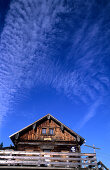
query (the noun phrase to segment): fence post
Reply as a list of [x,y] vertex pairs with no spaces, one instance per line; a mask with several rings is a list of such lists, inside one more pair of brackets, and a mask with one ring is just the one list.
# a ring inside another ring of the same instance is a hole
[[[94,157],[95,159],[94,163],[95,161],[96,165],[97,163],[96,153]],[[98,165],[97,165],[94,167],[98,170]]]
[[[10,152],[9,156],[11,157],[12,156],[12,152]],[[9,158],[8,161],[11,162],[11,158]],[[8,163],[8,166],[10,166],[10,163]]]
[[[68,168],[69,166],[67,163],[66,167]],[[70,156],[66,155],[66,159],[67,158]],[[68,158],[66,162],[68,163],[69,162]]]
[[86,162],[84,159],[83,164],[84,162],[84,168],[86,168],[86,164],[85,166]]

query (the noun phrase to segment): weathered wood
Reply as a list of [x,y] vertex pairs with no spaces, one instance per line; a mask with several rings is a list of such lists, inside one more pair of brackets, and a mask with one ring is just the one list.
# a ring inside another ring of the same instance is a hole
[[[14,160],[8,161],[10,160],[4,161],[6,160],[1,160],[0,163],[2,166],[3,164],[7,165],[5,164],[10,165],[8,164],[13,165],[14,164],[15,166],[15,164],[30,165],[46,164],[55,165],[65,165],[63,166],[68,165],[75,167],[73,166],[77,165],[85,165],[85,163],[78,163],[78,162],[73,164],[72,162],[56,162],[42,161],[41,160],[37,161],[22,161],[16,160],[12,161]],[[86,165],[90,165],[95,166],[98,164],[94,163],[86,163]]]
[[36,125],[36,124],[33,124],[33,128],[35,131]]
[[64,131],[64,127],[65,126],[61,125],[61,130]]
[[[37,141],[33,142],[20,142],[17,144],[24,145],[34,145],[32,146],[36,145],[34,146],[38,145],[41,145],[41,142],[35,142]],[[60,143],[62,142],[54,142],[54,145],[58,146],[58,145],[62,146],[61,145],[65,146],[63,145],[67,146],[71,146],[75,145],[76,147],[75,143],[71,142],[73,143],[68,143],[64,142]],[[42,143],[43,145],[43,142]],[[51,143],[50,142],[50,144],[51,144]],[[52,142],[52,144],[53,144],[53,143]]]
[[21,155],[25,154],[29,155],[27,154],[36,155],[62,155],[75,156],[90,156],[88,157],[92,156],[92,157],[96,156],[96,153],[75,153],[61,152],[34,152],[20,151],[12,151],[0,150],[0,154],[11,154],[9,153],[14,154],[23,154]]
[[[30,146],[26,146],[20,145],[20,142],[24,142],[27,141],[29,142],[29,145],[31,145],[31,143],[34,145],[33,149],[31,146],[32,149],[33,150],[39,151],[39,150],[40,149],[41,152],[42,150],[43,152],[43,150],[37,147],[33,144],[33,143],[36,143],[35,140],[37,140],[37,142],[45,141],[46,138],[48,142],[52,141],[56,142],[57,141],[64,141],[64,143],[67,141],[75,142],[76,146],[76,148],[78,148],[77,145],[79,144],[77,144],[75,136],[71,135],[67,130],[64,130],[64,126],[62,124],[61,126],[54,121],[52,119],[50,122],[50,115],[48,115],[46,120],[40,123],[39,125],[33,124],[33,128],[27,129],[26,129],[24,133],[20,135],[19,139],[16,144],[17,146],[17,150],[27,150]],[[46,128],[46,134],[42,134],[42,128]],[[54,132],[53,134],[50,134],[49,131],[50,128],[52,128]],[[70,148],[63,148],[63,151],[64,149],[70,151],[71,149],[71,145]],[[54,150],[59,151],[59,147]],[[37,128],[37,130],[36,131],[33,129]],[[30,142],[28,141],[33,141],[33,142]],[[35,147],[37,148],[35,150]],[[67,143],[66,145],[68,146]],[[26,144],[28,145],[28,143]],[[56,145],[57,147],[57,144]]]
[[19,133],[18,132],[15,136],[16,141],[19,137]]
[[[36,121],[28,126],[13,134],[10,137],[15,146],[16,150],[23,151],[28,151],[28,150],[41,152],[45,150],[47,147],[45,149],[43,145],[46,140],[46,145],[51,145],[51,142],[53,142],[52,145],[54,145],[51,150],[51,152],[55,151],[56,152],[62,152],[66,151],[71,152],[71,148],[73,143],[75,146],[75,152],[80,152],[80,145],[82,145],[84,141],[84,138],[83,138],[79,135],[66,126],[51,115],[49,114],[48,114],[37,121]],[[45,128],[46,133],[42,133],[44,128]],[[55,143],[57,142],[63,142],[63,144]],[[81,140],[77,140],[77,138],[79,139]],[[40,145],[38,144],[39,142],[40,144]]]
[[104,168],[107,170],[109,170],[109,168],[107,168],[100,160],[97,164],[101,166],[102,170]]
[[80,139],[78,135],[77,137],[77,141],[80,142]]
[[[15,146],[16,150],[23,151],[28,151],[28,150],[41,152],[48,148],[48,146],[46,146],[46,145],[48,145],[50,146],[52,141],[52,147],[51,149],[50,147],[51,152],[55,151],[56,152],[62,152],[66,151],[70,152],[71,150],[72,144],[75,145],[75,152],[80,152],[80,145],[83,144],[84,140],[81,136],[76,133],[52,116],[53,115],[47,114],[47,115],[35,122],[26,127],[10,136],[11,139]],[[46,129],[46,134],[42,133],[44,128]],[[46,144],[45,147],[43,146],[45,141],[46,141]],[[62,144],[56,143],[58,142],[63,142]],[[78,142],[77,138],[77,136],[80,140]],[[39,143],[41,144],[38,144]]]
[[[26,157],[22,156],[0,156],[0,160],[3,159],[17,159],[30,160],[37,160],[41,159],[41,160],[45,159],[45,157],[41,157],[37,156],[39,157],[34,156],[36,157],[30,156],[24,156]],[[89,157],[85,158],[72,158],[62,157],[64,158],[60,157],[49,157],[50,160],[61,160],[63,161],[67,160],[71,161],[76,160],[81,161],[79,160],[87,161],[91,160],[89,161],[94,161],[97,159],[93,158],[87,158]]]
[[82,165],[89,166],[95,166],[97,165],[96,158],[96,154],[95,153],[93,154],[88,153],[88,154],[75,153],[71,153],[51,152],[34,152],[16,151],[5,151],[1,150],[0,153],[0,165],[5,165],[9,166],[10,165],[14,165],[19,166],[17,165],[27,166],[25,165],[34,166],[38,166],[43,165],[48,166],[54,166],[64,167],[66,166],[71,167],[84,166]]
[[[70,167],[74,167],[83,166],[84,164],[77,163],[71,164],[73,163],[70,163],[66,162],[68,163],[60,162],[46,162],[46,161],[44,162],[38,161],[37,162],[33,161],[35,162],[31,161],[22,162],[24,161],[19,161],[17,162],[9,162],[1,164],[1,165],[5,165],[6,167],[6,165],[10,166],[14,165],[15,166],[21,166],[19,165],[24,166],[43,166],[41,165],[47,166],[62,167],[66,167],[66,166]],[[95,168],[96,164],[93,164],[87,163],[87,166],[94,166]]]
[[[14,165],[10,166],[6,166],[2,165],[4,166],[0,166],[0,170],[4,170],[2,169],[9,170],[34,170],[32,169],[37,170],[76,170],[76,168],[72,168],[58,167],[50,167],[48,166],[49,167],[44,167],[40,166],[42,167],[38,167],[34,166],[36,167],[32,166],[33,167],[27,166],[12,166]],[[88,169],[87,168],[85,169],[80,168],[80,170],[82,170],[92,170],[88,168]],[[95,168],[94,170],[96,170]]]
[[51,116],[50,118],[50,115],[47,115],[47,119],[50,120]]

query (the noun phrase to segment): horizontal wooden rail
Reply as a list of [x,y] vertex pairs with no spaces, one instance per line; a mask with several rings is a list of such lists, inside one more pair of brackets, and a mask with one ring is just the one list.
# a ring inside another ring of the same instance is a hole
[[64,167],[97,167],[96,154],[94,153],[78,153],[56,152],[35,152],[17,151],[8,151],[0,150],[0,167],[1,165],[12,166],[41,166]]
[[22,154],[27,155],[29,154],[30,156],[31,154],[34,155],[46,155],[44,154],[51,155],[49,154],[54,155],[62,155],[75,156],[96,156],[96,154],[94,153],[76,153],[62,152],[34,152],[20,151],[5,151],[7,150],[3,151],[5,150],[0,150],[0,155],[3,154],[20,154],[24,155]]
[[[7,159],[5,160],[10,159],[15,159],[28,160],[37,160],[41,159],[42,160],[47,158],[43,157],[39,157],[27,156],[23,157],[25,156],[0,156],[0,159]],[[69,160],[70,161],[75,160],[79,160],[79,158],[69,158],[55,157],[49,157],[50,160]],[[94,161],[97,159],[93,158],[87,158],[89,157],[85,158],[80,158],[80,160],[83,160],[88,161],[89,160]]]

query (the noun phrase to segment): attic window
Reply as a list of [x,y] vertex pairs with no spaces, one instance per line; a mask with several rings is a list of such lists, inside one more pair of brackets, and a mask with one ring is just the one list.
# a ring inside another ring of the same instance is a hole
[[51,127],[49,130],[49,134],[52,135],[54,134],[54,131]]
[[42,128],[42,134],[46,134],[46,128]]

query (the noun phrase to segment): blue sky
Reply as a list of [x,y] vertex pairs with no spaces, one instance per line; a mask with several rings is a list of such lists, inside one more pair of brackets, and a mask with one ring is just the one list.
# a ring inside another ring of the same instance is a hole
[[[101,150],[97,150],[97,158],[103,162],[110,168],[110,151],[110,101],[110,30],[110,1],[108,0],[55,0],[36,0],[4,0],[0,0],[0,142],[4,142],[4,146],[12,144],[8,136],[35,121],[46,114],[49,113],[55,117],[85,138],[88,145],[94,145],[101,148]],[[94,152],[91,149],[82,146],[82,152]]]

